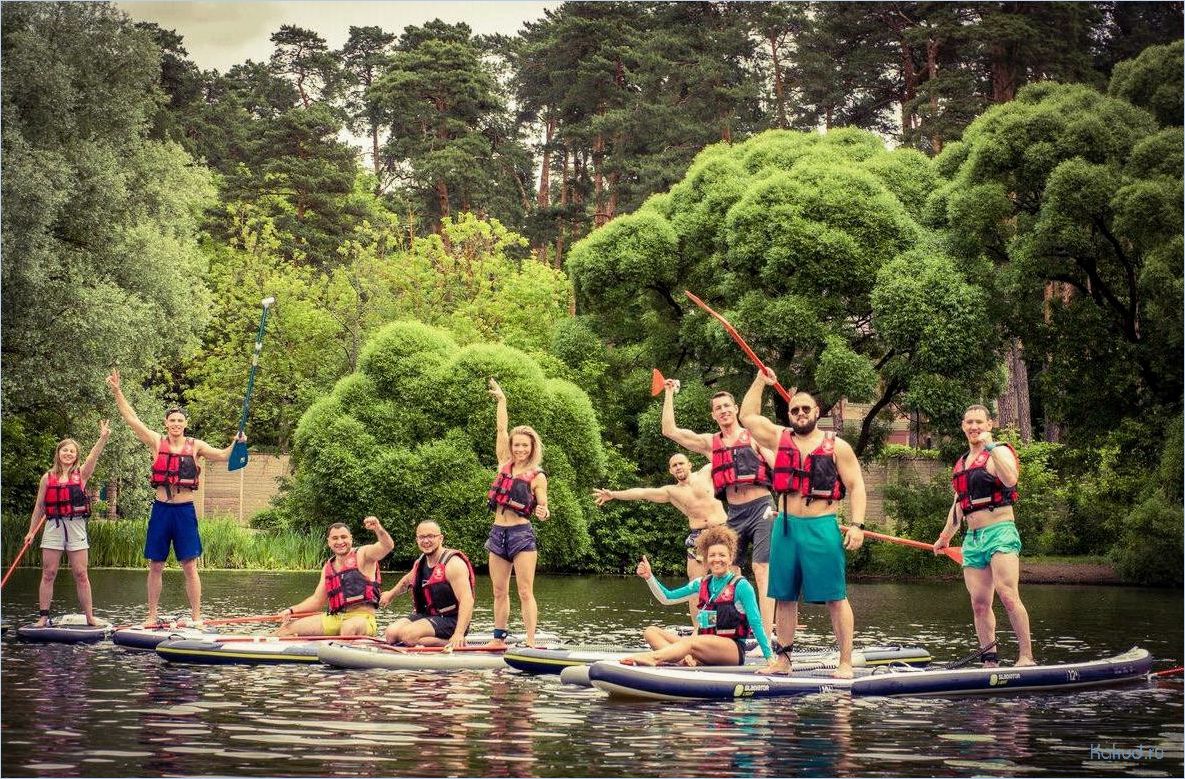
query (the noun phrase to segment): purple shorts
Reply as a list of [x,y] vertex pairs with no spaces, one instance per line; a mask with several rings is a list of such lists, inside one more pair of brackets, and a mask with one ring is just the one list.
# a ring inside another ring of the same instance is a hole
[[528,522],[509,526],[496,524],[492,526],[485,547],[489,552],[508,561],[512,561],[519,553],[537,550],[536,536],[532,524]]

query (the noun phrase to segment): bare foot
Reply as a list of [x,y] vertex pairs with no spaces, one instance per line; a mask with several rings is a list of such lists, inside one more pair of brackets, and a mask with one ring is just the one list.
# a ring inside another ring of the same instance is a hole
[[851,679],[854,675],[852,667],[850,664],[839,664],[832,676],[834,678],[847,679]]
[[94,627],[108,627],[111,623],[105,620],[97,618],[92,616],[87,618],[87,625]]
[[657,666],[657,662],[652,653],[640,653],[622,658],[621,662],[626,665],[649,666]]
[[689,654],[682,658],[678,663],[682,665],[688,667],[695,667],[699,665],[698,661],[697,661],[693,655]]
[[789,675],[792,671],[792,667],[789,661],[779,658],[758,669],[756,673],[760,675]]
[[1032,657],[1019,657],[1013,667],[1020,667],[1033,666],[1037,665],[1035,661]]
[[492,639],[484,645],[485,648],[492,649],[506,649],[507,647],[506,642],[500,639]]
[[34,627],[40,628],[45,627],[49,625],[49,617],[43,616],[35,623]]
[[157,617],[153,615],[151,615],[143,621],[140,628],[149,629],[154,629],[164,627]]

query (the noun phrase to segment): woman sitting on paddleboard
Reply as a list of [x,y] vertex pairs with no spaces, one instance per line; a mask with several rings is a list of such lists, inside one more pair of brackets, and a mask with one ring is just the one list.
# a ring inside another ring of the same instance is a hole
[[510,579],[512,570],[516,579],[527,646],[534,646],[538,609],[532,590],[538,554],[531,518],[549,519],[547,480],[540,466],[543,456],[543,445],[537,432],[531,426],[519,425],[508,432],[507,398],[493,377],[489,381],[489,392],[497,400],[496,417],[497,426],[496,451],[499,468],[487,496],[489,508],[495,512],[494,523],[485,546],[489,553],[488,562],[494,597],[494,639],[490,645],[504,645],[508,632]]
[[665,605],[696,599],[698,603],[697,635],[681,638],[670,632],[654,626],[647,627],[643,636],[653,651],[632,655],[622,660],[625,664],[654,665],[662,663],[680,663],[688,665],[744,665],[746,660],[746,639],[754,636],[767,662],[773,659],[773,652],[762,624],[755,590],[747,579],[731,571],[738,543],[736,533],[726,526],[713,526],[704,530],[696,540],[697,549],[709,573],[675,590],[668,590],[653,575],[645,555],[637,568],[637,575],[645,579],[656,598]]
[[85,488],[110,434],[108,422],[104,420],[99,422],[100,436],[80,468],[78,462],[80,447],[74,439],[66,438],[56,444],[53,467],[42,476],[25,543],[30,544],[36,535],[41,517],[45,517],[45,528],[42,538],[42,574],[39,589],[39,619],[35,627],[44,627],[50,623],[49,617],[55,581],[63,551],[67,555],[79,602],[89,626],[99,624],[93,614],[92,595],[87,568],[89,547],[86,522],[90,515],[90,500]]

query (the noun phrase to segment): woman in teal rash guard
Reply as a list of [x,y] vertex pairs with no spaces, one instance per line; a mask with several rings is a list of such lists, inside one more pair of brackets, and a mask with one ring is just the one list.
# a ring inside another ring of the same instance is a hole
[[683,638],[654,626],[646,628],[644,635],[653,651],[632,655],[622,660],[625,664],[648,665],[679,663],[687,665],[744,665],[746,657],[745,641],[754,636],[767,662],[773,658],[773,652],[762,625],[755,590],[747,580],[731,570],[737,547],[737,534],[725,525],[707,528],[696,540],[697,548],[709,573],[673,591],[664,587],[652,574],[648,560],[643,556],[636,573],[644,578],[657,599],[664,604],[673,604],[697,598],[700,611],[697,616],[698,634]]

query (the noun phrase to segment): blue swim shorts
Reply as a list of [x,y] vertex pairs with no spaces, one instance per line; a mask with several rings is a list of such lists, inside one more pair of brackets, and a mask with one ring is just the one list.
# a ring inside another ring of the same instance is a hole
[[200,557],[203,551],[199,533],[195,508],[193,503],[169,503],[154,501],[149,518],[144,554],[149,561],[162,562],[167,561],[170,551],[170,545],[179,562]]

